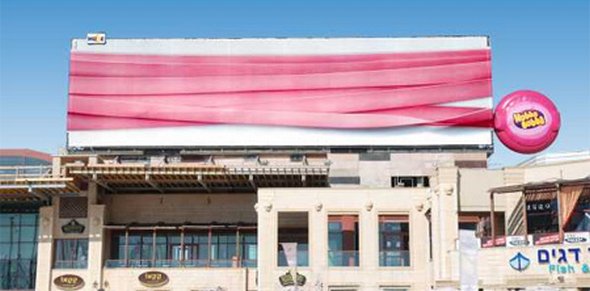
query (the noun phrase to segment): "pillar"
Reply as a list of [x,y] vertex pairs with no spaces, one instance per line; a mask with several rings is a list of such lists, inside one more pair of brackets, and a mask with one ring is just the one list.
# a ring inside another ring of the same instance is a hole
[[53,252],[53,226],[55,219],[53,205],[39,208],[39,227],[38,244],[37,255],[36,278],[36,286],[35,290],[42,291],[49,291],[51,287],[52,256]]
[[257,265],[258,273],[258,291],[269,291],[274,290],[274,286],[276,278],[274,276],[274,270],[277,263],[277,257],[278,225],[277,215],[272,203],[273,191],[258,190],[258,201],[255,207],[257,212],[258,230],[257,241],[258,239],[258,261]]
[[89,239],[88,248],[88,274],[89,282],[86,283],[93,287],[95,282],[99,289],[104,285],[103,274],[102,270],[104,259],[104,230],[105,210],[105,206],[98,204],[98,186],[94,183],[89,183],[88,194],[88,241]]

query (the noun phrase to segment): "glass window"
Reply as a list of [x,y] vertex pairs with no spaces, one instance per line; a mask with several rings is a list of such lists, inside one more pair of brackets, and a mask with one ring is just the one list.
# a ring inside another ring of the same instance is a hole
[[278,212],[278,266],[288,266],[287,255],[283,247],[282,243],[296,243],[296,254],[297,266],[309,266],[308,253],[308,239],[309,235],[308,218],[308,212]]
[[257,254],[257,242],[256,233],[251,231],[241,234],[238,242],[238,230],[219,230],[188,231],[184,233],[184,241],[181,245],[181,230],[156,231],[155,250],[154,248],[153,231],[129,231],[128,238],[127,257],[128,261],[125,261],[125,231],[113,232],[112,236],[111,257],[107,262],[107,267],[122,267],[126,266],[137,267],[177,267],[182,265],[188,267],[238,267],[241,261],[243,266],[256,266]]
[[71,268],[76,269],[87,268],[88,250],[88,239],[56,239],[55,242],[55,253],[54,268],[62,269],[65,268]]
[[528,201],[526,202],[527,222],[527,228],[530,234],[538,233],[554,233],[558,232],[558,220],[557,203],[557,199],[551,199],[547,200]]
[[359,266],[359,232],[358,215],[329,215],[328,220],[328,258],[330,266]]
[[36,260],[37,238],[36,234],[37,228],[37,220],[38,214],[34,213],[0,213],[0,289],[33,289],[35,282]]
[[241,233],[241,242],[240,240],[242,265],[245,267],[257,267],[257,237],[256,233],[245,233]]
[[211,236],[211,242],[210,265],[214,267],[231,267],[235,259],[237,262],[236,251],[236,232],[213,232]]
[[417,188],[429,187],[429,177],[427,176],[395,176],[391,178],[391,183],[392,187],[396,188],[403,187],[419,187]]
[[410,266],[409,241],[409,229],[408,216],[404,215],[381,215],[379,218],[379,254],[380,266]]
[[570,217],[571,217],[565,226],[565,231],[574,231],[579,232],[590,231],[590,191],[584,190],[578,200],[576,205]]

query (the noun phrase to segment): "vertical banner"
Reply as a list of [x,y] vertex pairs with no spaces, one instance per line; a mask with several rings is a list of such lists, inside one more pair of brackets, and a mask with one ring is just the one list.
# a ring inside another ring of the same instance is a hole
[[293,268],[297,266],[297,243],[281,243],[281,245],[284,251],[288,266]]
[[467,230],[459,230],[459,235],[460,268],[460,282],[461,290],[470,291],[478,291],[478,272],[477,268],[478,246],[478,240],[475,235],[475,231]]

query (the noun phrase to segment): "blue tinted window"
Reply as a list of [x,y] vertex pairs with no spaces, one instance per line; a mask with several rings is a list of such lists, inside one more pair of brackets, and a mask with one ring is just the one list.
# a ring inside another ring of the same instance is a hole
[[38,214],[30,213],[0,213],[0,289],[33,289],[35,276],[37,239],[37,222]]

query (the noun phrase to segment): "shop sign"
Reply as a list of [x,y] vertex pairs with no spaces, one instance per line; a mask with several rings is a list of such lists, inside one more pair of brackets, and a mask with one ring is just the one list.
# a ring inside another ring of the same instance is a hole
[[[549,274],[585,274],[590,275],[590,262],[589,262],[583,258],[590,256],[590,247],[586,247],[582,248],[578,247],[557,247],[555,248],[542,248],[537,250],[536,253],[535,263],[542,266],[546,266],[546,269]],[[533,261],[520,252],[517,252],[509,261],[510,267],[520,272],[525,271]]]
[[551,200],[539,200],[541,201],[537,201],[527,202],[526,205],[527,209],[527,213],[550,213],[556,209],[554,209],[556,205],[557,204],[552,205]]
[[487,237],[481,238],[481,242],[480,244],[482,248],[488,248],[498,246],[506,246],[506,237],[500,236],[502,237],[495,237],[497,238],[493,241],[491,237]]
[[512,268],[516,270],[521,272],[528,268],[530,264],[530,259],[528,258],[520,252],[518,252],[515,256],[510,259],[509,264]]
[[590,242],[590,232],[569,232],[564,234],[564,244],[573,244],[586,243]]
[[81,289],[84,285],[84,280],[80,277],[76,275],[70,274],[66,274],[55,278],[53,282],[59,289],[68,291]]
[[555,244],[560,243],[560,238],[559,233],[540,233],[538,234],[534,234],[533,237],[533,241],[534,245],[535,245]]
[[541,93],[530,90],[519,90],[508,95],[502,99],[495,110],[494,117],[494,126],[496,134],[502,143],[512,150],[521,153],[535,153],[541,151],[551,145],[556,138],[560,127],[560,115],[556,107],[552,101]]
[[160,287],[165,285],[169,282],[169,278],[168,277],[165,273],[157,271],[149,271],[141,274],[138,278],[138,279],[143,286],[150,287]]
[[300,273],[296,273],[296,280],[291,272],[292,271],[289,271],[283,275],[279,277],[279,281],[281,285],[281,286],[286,287],[298,285],[296,286],[304,286],[306,282],[306,277]]
[[68,222],[61,227],[63,233],[68,234],[80,234],[84,232],[85,228],[85,226],[79,223],[77,220],[73,219]]
[[532,236],[528,235],[529,236],[510,236],[506,237],[506,246],[511,248],[514,247],[520,247],[531,246],[532,244]]

